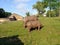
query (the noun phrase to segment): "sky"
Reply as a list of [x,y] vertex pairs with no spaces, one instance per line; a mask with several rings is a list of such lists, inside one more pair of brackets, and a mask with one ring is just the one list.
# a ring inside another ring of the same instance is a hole
[[36,10],[32,8],[33,4],[34,4],[39,0],[0,0],[0,8],[2,8],[7,12],[15,13],[21,15],[22,16],[26,16],[26,12],[30,12],[31,15],[37,14],[37,10]]

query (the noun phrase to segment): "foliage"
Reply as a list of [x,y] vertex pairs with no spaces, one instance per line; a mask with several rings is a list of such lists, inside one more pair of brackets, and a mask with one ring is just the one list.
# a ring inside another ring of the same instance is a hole
[[45,12],[45,8],[48,6],[46,4],[48,3],[42,3],[44,2],[37,1],[36,4],[33,5],[33,9],[36,9],[38,11],[38,15],[43,14]]
[[54,11],[55,11],[57,17],[58,17],[60,12],[59,13],[59,9],[55,9]]
[[4,15],[5,13],[4,9],[0,8],[0,17],[4,17],[6,15]]
[[[58,0],[44,0],[42,1],[47,2],[47,8],[48,6],[50,11],[52,11],[50,10],[55,10],[59,8],[60,6],[60,1]],[[49,17],[51,17],[50,13],[52,12],[50,12],[49,15]],[[59,12],[59,11],[58,10],[58,12]]]
[[47,2],[47,6],[48,6],[50,10],[55,8],[56,4],[58,0],[44,0],[42,1]]
[[9,12],[4,12],[6,11],[2,8],[0,8],[0,18],[4,18],[10,16],[12,14]]
[[57,9],[55,10],[51,10],[53,11],[48,10],[46,14],[47,16],[48,18],[50,14],[50,17],[58,17],[59,15],[59,10]]
[[59,1],[57,4],[57,9],[59,13],[59,17],[60,15],[60,0]]
[[30,13],[28,12],[25,14],[28,16],[30,16]]
[[51,11],[49,10],[46,15],[47,15],[48,18],[50,13],[51,18],[52,17],[56,17],[56,15],[55,11]]
[[[55,16],[53,17],[58,16],[60,15],[59,11],[60,13],[60,0],[43,0],[42,2],[38,1],[37,0],[36,4],[33,5],[33,9],[36,9],[38,11],[38,15],[42,15],[45,11],[46,13],[45,8],[47,8],[48,7],[50,11],[47,12],[48,15],[46,16],[51,17]],[[53,11],[52,12],[52,10],[53,10]]]
[[12,14],[10,12],[5,12],[5,17],[8,17]]

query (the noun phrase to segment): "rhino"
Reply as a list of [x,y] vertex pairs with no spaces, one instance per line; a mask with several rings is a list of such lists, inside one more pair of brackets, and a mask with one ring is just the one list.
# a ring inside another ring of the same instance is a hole
[[24,28],[25,26],[26,28],[25,24],[26,26],[27,22],[31,21],[35,21],[38,20],[38,17],[34,15],[32,16],[28,16],[24,18]]
[[27,28],[30,33],[32,27],[33,28],[37,28],[39,31],[42,25],[39,21],[29,21],[26,25]]

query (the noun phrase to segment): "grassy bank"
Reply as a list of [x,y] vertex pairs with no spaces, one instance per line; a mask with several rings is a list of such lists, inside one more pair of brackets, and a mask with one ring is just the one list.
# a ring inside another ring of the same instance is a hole
[[[0,24],[0,38],[13,36],[16,35],[18,35],[18,37],[16,37],[24,43],[24,45],[60,45],[60,18],[58,17],[49,18],[45,17],[40,17],[39,20],[43,25],[44,26],[40,31],[36,30],[31,31],[33,32],[28,32],[28,30],[23,27],[23,23],[24,22],[20,21],[6,22],[2,24]],[[0,44],[5,43],[2,41],[4,40],[0,41]]]

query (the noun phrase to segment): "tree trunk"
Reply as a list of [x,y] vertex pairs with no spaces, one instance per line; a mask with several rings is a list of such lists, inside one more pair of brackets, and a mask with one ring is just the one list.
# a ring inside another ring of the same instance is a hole
[[39,9],[38,12],[38,18],[40,14],[40,13]]
[[60,0],[59,1],[59,6],[58,4],[59,8],[59,18],[60,16]]
[[50,12],[51,14],[51,6],[50,8],[49,17],[51,17]]

